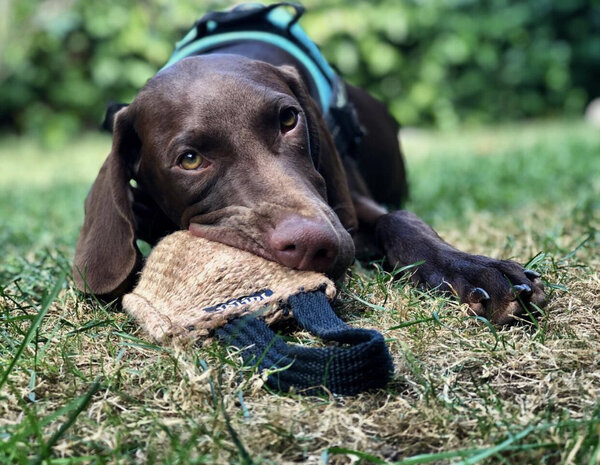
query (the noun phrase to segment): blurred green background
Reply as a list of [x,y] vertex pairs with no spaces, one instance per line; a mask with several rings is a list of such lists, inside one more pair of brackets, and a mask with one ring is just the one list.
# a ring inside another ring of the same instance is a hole
[[[328,58],[353,84],[361,85],[386,102],[401,124],[450,128],[462,125],[494,123],[513,119],[582,115],[589,100],[600,95],[600,0],[406,0],[360,1],[354,2],[305,0],[308,12],[300,22]],[[59,146],[81,130],[99,126],[107,101],[130,101],[141,86],[166,62],[176,41],[187,31],[195,19],[211,8],[226,8],[234,2],[178,0],[131,0],[109,1],[70,0],[0,0],[0,132],[16,132],[34,136],[49,146]]]

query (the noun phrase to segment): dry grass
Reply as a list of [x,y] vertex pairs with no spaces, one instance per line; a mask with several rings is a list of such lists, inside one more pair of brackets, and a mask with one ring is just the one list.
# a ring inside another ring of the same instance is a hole
[[[464,213],[444,221],[453,204],[436,205],[431,219],[446,238],[465,250],[527,261],[536,256],[535,268],[543,273],[551,293],[551,301],[535,324],[496,328],[470,317],[465,309],[449,299],[422,292],[380,270],[378,264],[355,265],[335,307],[352,325],[377,328],[387,337],[397,371],[388,388],[351,398],[302,396],[269,392],[263,385],[261,374],[240,366],[238,355],[209,341],[200,348],[159,347],[149,342],[127,315],[76,294],[68,275],[62,283],[61,272],[68,270],[78,218],[55,247],[42,249],[32,245],[37,236],[22,238],[14,228],[7,235],[15,241],[0,269],[0,362],[0,463],[263,463],[267,464],[436,463],[532,463],[592,464],[600,462],[600,258],[598,202],[597,157],[600,140],[578,126],[575,136],[567,125],[561,138],[555,135],[551,143],[544,143],[546,126],[537,127],[538,141],[529,146],[549,159],[555,143],[572,158],[587,156],[590,189],[564,193],[564,203],[547,205],[544,193],[531,189],[532,202]],[[433,159],[442,163],[452,163],[434,152],[441,147],[432,137],[412,168],[416,211],[428,207],[417,199],[428,181],[420,178]],[[520,157],[518,142],[512,145],[502,139],[507,148],[492,155],[508,160]],[[477,150],[464,143],[465,156],[477,157]],[[366,308],[355,296],[375,305]],[[34,317],[47,309],[41,322]],[[489,131],[489,138],[499,137],[497,131]]]

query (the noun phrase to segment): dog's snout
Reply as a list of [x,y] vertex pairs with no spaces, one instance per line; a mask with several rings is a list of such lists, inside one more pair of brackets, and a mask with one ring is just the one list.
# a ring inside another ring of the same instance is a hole
[[271,232],[268,238],[268,243],[275,258],[284,265],[296,269],[329,272],[339,253],[339,240],[335,231],[330,224],[294,215],[281,220]]

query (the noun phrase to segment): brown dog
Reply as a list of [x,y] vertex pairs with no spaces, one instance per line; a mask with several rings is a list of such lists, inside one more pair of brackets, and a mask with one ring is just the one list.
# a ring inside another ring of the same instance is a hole
[[302,69],[292,57],[274,47],[249,43],[222,49],[217,53],[184,59],[154,76],[130,105],[115,114],[113,146],[85,202],[85,220],[77,246],[73,276],[80,289],[109,298],[118,297],[130,289],[143,262],[135,241],[139,238],[152,244],[171,231],[188,228],[193,234],[244,249],[294,268],[322,271],[337,279],[354,260],[356,242],[358,254],[368,249],[384,254],[391,266],[403,266],[423,261],[412,277],[418,283],[454,293],[476,313],[501,324],[524,312],[519,302],[542,304],[545,298],[540,276],[516,263],[467,254],[448,245],[431,228],[408,211],[389,212],[378,203],[399,204],[407,193],[404,165],[397,138],[398,126],[383,105],[361,90],[347,85],[348,98],[355,107],[366,135],[349,157],[339,157],[318,107],[309,94]]

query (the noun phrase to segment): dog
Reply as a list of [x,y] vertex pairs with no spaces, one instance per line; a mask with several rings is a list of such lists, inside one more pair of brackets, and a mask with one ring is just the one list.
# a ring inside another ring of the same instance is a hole
[[398,138],[399,126],[384,105],[361,89],[348,84],[342,84],[363,132],[362,140],[350,145],[346,153],[340,155],[304,66],[293,55],[274,45],[249,40],[224,45],[201,55],[185,57],[153,76],[129,105],[120,105],[107,114],[107,124],[113,132],[112,148],[85,201],[85,218],[76,249],[73,276],[78,289],[109,299],[118,298],[131,289],[144,260],[136,242],[138,238],[152,245],[168,233],[187,228],[192,234],[243,249],[292,268],[322,272],[339,279],[356,257],[383,256],[391,268],[416,264],[411,270],[414,283],[454,294],[475,313],[499,324],[508,323],[546,302],[541,276],[513,261],[497,260],[456,250],[413,213],[402,210],[390,211],[383,205],[401,205],[408,193],[404,162]]

